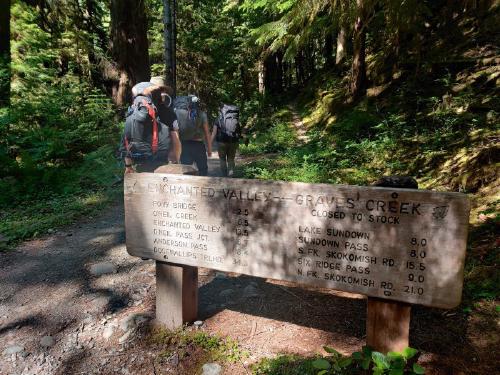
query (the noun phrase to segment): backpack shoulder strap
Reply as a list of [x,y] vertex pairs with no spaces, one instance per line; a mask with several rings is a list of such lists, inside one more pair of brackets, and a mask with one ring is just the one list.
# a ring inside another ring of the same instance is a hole
[[153,131],[152,141],[151,145],[153,154],[157,153],[158,147],[158,126],[156,112],[155,108],[145,99],[141,103],[147,108],[148,112],[148,113],[152,120],[152,133]]

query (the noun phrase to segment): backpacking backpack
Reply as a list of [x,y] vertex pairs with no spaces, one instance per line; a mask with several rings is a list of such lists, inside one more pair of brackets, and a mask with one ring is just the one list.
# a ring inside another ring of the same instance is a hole
[[221,109],[219,119],[219,125],[217,135],[217,141],[222,142],[236,142],[240,139],[241,131],[239,118],[240,112],[238,106],[232,105],[224,104]]
[[179,127],[179,133],[181,140],[193,140],[199,138],[203,135],[202,128],[202,124],[200,124],[200,117],[198,107],[198,98],[194,96],[191,95],[187,96],[179,96],[174,99],[174,110],[176,114]]
[[159,135],[161,123],[157,119],[156,110],[151,102],[150,98],[142,96],[137,96],[134,101],[134,105],[130,106],[127,112],[125,126],[125,130],[122,145],[122,156],[131,158],[135,161],[143,161],[153,159],[158,152],[159,140]]
[[149,87],[154,85],[153,83],[149,82],[140,82],[133,86],[131,92],[132,90],[132,95],[134,99],[138,96],[144,96],[144,90]]

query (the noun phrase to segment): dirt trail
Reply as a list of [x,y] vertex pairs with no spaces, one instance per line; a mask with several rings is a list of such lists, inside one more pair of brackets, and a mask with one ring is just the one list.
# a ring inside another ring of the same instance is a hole
[[[107,208],[99,217],[90,217],[76,225],[57,232],[53,236],[26,242],[10,253],[0,253],[0,374],[58,374],[184,374],[183,361],[157,366],[160,351],[147,346],[147,330],[154,316],[155,286],[154,263],[129,256],[125,250],[122,203]],[[250,357],[243,362],[224,364],[224,374],[250,374],[249,365],[261,358],[286,353],[310,355],[320,352],[323,345],[329,345],[346,354],[360,349],[364,342],[366,302],[362,296],[322,289],[306,288],[293,284],[238,275],[228,275],[200,268],[199,318],[204,321],[203,330],[221,335],[228,335],[237,340],[242,348],[250,351]],[[413,309],[411,344],[427,351],[423,357],[424,363],[436,369],[430,373],[449,374],[469,374],[471,367],[479,365],[470,361],[471,353],[480,361],[485,361],[480,352],[467,341],[467,325],[460,314],[445,315],[440,311],[418,308]],[[210,161],[210,174],[216,174],[217,159],[214,155]]]
[[309,141],[309,137],[307,135],[307,129],[302,119],[297,111],[296,106],[295,104],[289,104],[288,107],[292,114],[292,123],[296,131],[297,135],[297,139],[302,143],[306,143]]

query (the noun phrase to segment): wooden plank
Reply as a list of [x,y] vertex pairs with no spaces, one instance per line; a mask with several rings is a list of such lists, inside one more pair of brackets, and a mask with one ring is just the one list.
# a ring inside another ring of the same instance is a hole
[[[180,266],[158,261],[156,261],[156,319],[160,324],[169,329],[176,329],[180,327],[185,323],[196,321],[198,310],[198,268],[190,266]],[[170,164],[157,168],[154,173],[159,173],[184,174],[193,175],[197,174],[197,170],[190,166],[175,164]]]
[[404,349],[409,346],[409,330],[411,311],[411,305],[406,304],[399,302],[391,301],[375,298],[368,298],[367,305],[367,329],[366,333],[367,337],[367,344],[375,350],[384,353],[391,351],[395,351],[400,352]]
[[463,193],[442,193],[409,189],[295,183],[143,173],[127,175],[125,181],[125,197],[127,248],[130,254],[172,263],[196,266],[302,283],[406,302],[446,308],[451,308],[459,304],[461,297],[469,211],[469,201]]

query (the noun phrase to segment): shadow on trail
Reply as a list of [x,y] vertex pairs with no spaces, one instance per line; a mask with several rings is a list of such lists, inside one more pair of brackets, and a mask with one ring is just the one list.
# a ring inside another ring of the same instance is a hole
[[[337,296],[328,291],[299,285],[280,285],[255,277],[242,275],[236,277],[216,278],[199,289],[199,319],[206,320],[225,310],[235,311],[253,317],[260,317],[324,331],[316,345],[331,345],[337,348],[351,348],[348,350],[358,350],[365,344],[366,330],[366,298],[352,298]],[[459,311],[448,311],[413,305],[410,327],[410,346],[433,355],[423,365],[436,370],[435,374],[454,374],[467,369],[477,369],[481,367],[491,370],[491,359],[483,356],[492,349],[476,347],[469,339],[468,332],[470,325],[465,315]],[[259,291],[258,296],[245,297],[245,288],[253,286]],[[222,291],[233,290],[234,292],[227,298]],[[470,361],[476,357],[476,364]],[[274,335],[266,331],[266,335]],[[300,336],[296,340],[304,340]],[[483,357],[481,363],[477,362]]]
[[[0,287],[4,292],[4,296],[0,300],[0,308],[8,312],[7,321],[0,329],[0,336],[18,326],[29,325],[53,331],[64,322],[75,319],[75,316],[55,315],[54,319],[46,319],[45,315],[49,315],[74,304],[76,298],[84,298],[82,307],[74,306],[72,310],[79,314],[103,314],[115,312],[127,306],[131,298],[128,293],[113,287],[98,287],[94,285],[100,276],[91,276],[89,269],[91,264],[109,260],[108,252],[125,243],[124,227],[118,216],[122,216],[123,206],[109,207],[109,211],[94,223],[83,223],[78,228],[72,227],[50,238],[28,242],[20,246],[16,252],[0,254]],[[127,265],[118,267],[116,275],[128,273],[131,267]],[[18,305],[27,305],[29,310],[24,313],[18,310]],[[29,315],[30,310],[35,316]]]
[[[296,286],[282,285],[266,282],[265,279],[242,275],[237,277],[217,278],[199,289],[199,317],[203,320],[225,309],[236,311],[253,316],[263,317],[290,323],[302,326],[354,337],[360,339],[364,337],[366,317],[366,301],[361,298],[343,298],[311,288]],[[234,291],[227,297],[221,292],[230,290]]]
[[32,315],[16,320],[12,321],[4,326],[0,327],[0,335],[1,335],[15,329],[20,329],[20,328],[29,326],[33,327],[41,325],[45,320],[44,318],[39,315]]

